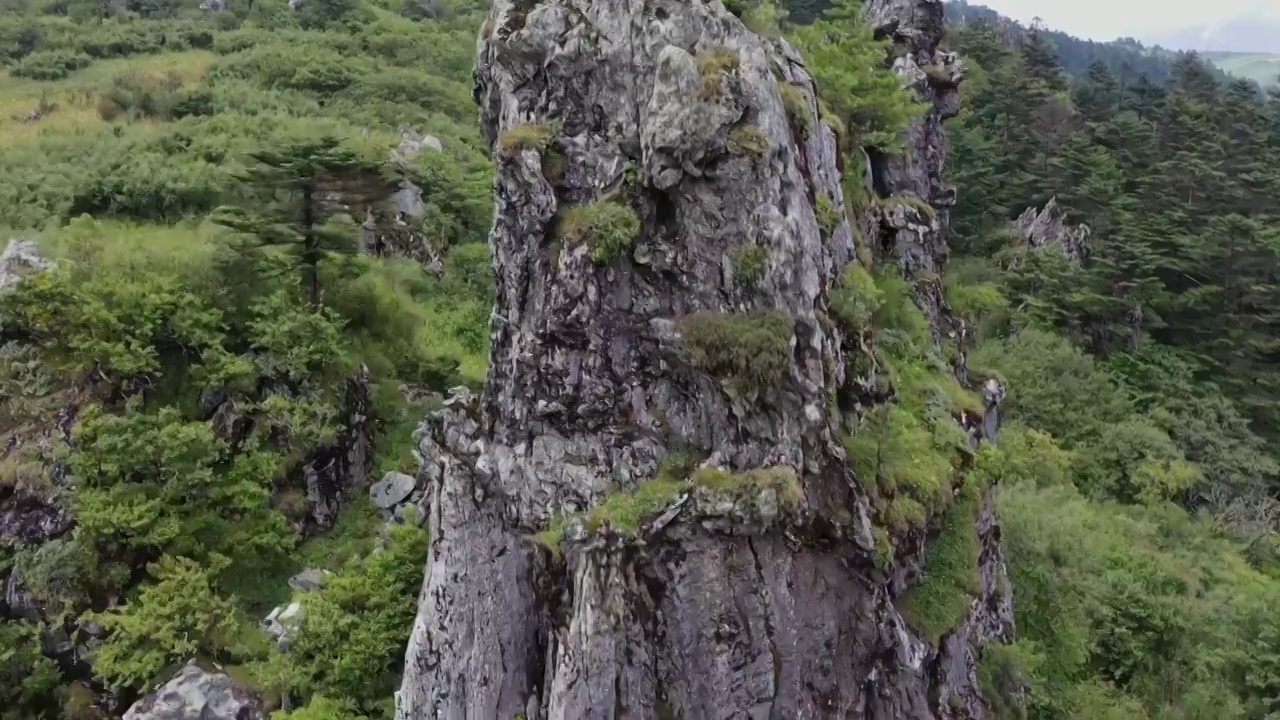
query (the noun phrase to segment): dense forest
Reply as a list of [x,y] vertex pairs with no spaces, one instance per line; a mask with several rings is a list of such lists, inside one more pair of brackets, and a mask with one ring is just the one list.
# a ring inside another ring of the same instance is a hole
[[[413,431],[452,386],[478,388],[486,373],[492,288],[487,249],[495,156],[549,143],[547,127],[495,139],[480,137],[470,87],[482,2],[444,0],[255,0],[250,2],[15,0],[1,10],[0,221],[14,239],[5,261],[29,252],[32,272],[0,293],[0,719],[109,719],[190,660],[222,666],[288,720],[391,718],[429,541],[418,517],[380,512],[363,483],[326,496],[320,479],[336,464],[367,480],[415,471]],[[965,333],[934,344],[908,283],[869,256],[848,268],[835,318],[879,337],[899,389],[898,403],[853,423],[844,444],[861,479],[893,488],[876,549],[892,558],[892,537],[920,529],[939,484],[962,468],[975,487],[995,486],[1019,639],[983,649],[979,678],[994,718],[1262,720],[1280,714],[1280,486],[1280,339],[1280,100],[1209,70],[1196,58],[1093,44],[1064,59],[1065,40],[1048,31],[1019,35],[969,17],[946,40],[967,64],[961,115],[950,122],[948,181],[957,187],[944,299]],[[822,121],[840,127],[845,167],[900,144],[903,126],[920,111],[885,62],[891,49],[843,3],[823,21],[812,3],[786,3],[726,2],[752,29],[792,39],[822,90]],[[921,589],[902,598],[903,613],[923,637],[945,636],[969,602],[977,552],[966,532],[947,523]],[[934,406],[975,404],[972,389],[991,378],[1008,389],[1000,441],[969,453]],[[1053,203],[1075,244],[1037,241],[1014,224]],[[603,263],[627,240],[626,217],[580,217],[582,233],[620,233],[618,243],[591,248]],[[259,621],[294,600],[301,611],[283,654]],[[745,376],[762,370],[772,355],[720,359],[714,337],[695,350]],[[603,511],[637,520],[653,498],[622,496]],[[969,377],[951,378],[939,354],[966,355]],[[827,200],[817,208],[826,233],[841,222]],[[312,588],[295,580],[304,568],[323,572]],[[848,182],[850,208],[873,204]],[[733,333],[769,338],[766,322]],[[734,137],[744,155],[756,137]]]
[[[950,171],[963,196],[954,215],[952,286],[960,293],[952,303],[979,328],[971,362],[1009,380],[1011,415],[1025,437],[1032,483],[1005,483],[1002,501],[1020,636],[1017,648],[1028,683],[1028,706],[1031,717],[1266,717],[1275,712],[1274,629],[1265,609],[1275,603],[1276,409],[1277,205],[1270,160],[1280,149],[1280,105],[1245,80],[1223,84],[1192,55],[1179,57],[1166,84],[1143,77],[1124,83],[1101,62],[1071,81],[1043,42],[1034,37],[1013,47],[991,26],[971,25],[956,33],[953,44],[971,63],[965,111],[950,127],[954,150]],[[1055,198],[1068,222],[1088,226],[1086,246],[1035,247],[1009,232],[1012,219]]]

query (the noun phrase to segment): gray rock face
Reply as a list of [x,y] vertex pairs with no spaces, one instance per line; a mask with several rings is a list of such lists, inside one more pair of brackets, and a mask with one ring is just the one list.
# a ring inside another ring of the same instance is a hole
[[159,689],[138,701],[123,715],[123,720],[265,720],[267,714],[258,698],[238,684],[226,674],[207,671],[191,662],[175,677]]
[[[565,171],[550,173],[539,150],[516,150],[499,159],[491,246],[497,287],[488,382],[479,401],[458,392],[420,431],[418,450],[429,497],[432,546],[397,703],[397,720],[545,718],[560,720],[620,718],[987,718],[976,684],[975,646],[1012,628],[998,614],[1000,581],[983,590],[962,626],[938,648],[911,633],[893,603],[919,573],[924,538],[889,573],[876,569],[868,508],[838,441],[839,412],[827,398],[851,393],[845,354],[858,343],[824,320],[828,288],[857,254],[847,223],[824,239],[813,206],[819,192],[843,209],[836,140],[825,125],[801,138],[782,107],[779,82],[797,86],[816,119],[813,80],[792,48],[751,33],[718,3],[553,0],[531,3],[496,0],[479,52],[476,76],[483,131],[490,142],[523,122],[549,123],[559,129],[551,148]],[[651,479],[669,451],[700,447],[706,465],[732,471],[790,467],[802,487],[799,507],[783,507],[774,496],[742,501],[681,495],[631,537],[576,523],[560,557],[532,539],[556,517],[589,509],[614,492]],[[787,319],[789,364],[783,376],[754,389],[727,384],[691,365],[679,319],[698,311],[782,313]],[[565,208],[602,199],[632,207],[642,222],[636,242],[608,264],[593,263],[587,246],[559,243],[556,218]],[[941,131],[939,110],[935,127],[914,129],[913,141],[934,158],[880,159],[872,163],[932,199],[940,172],[928,133]],[[896,18],[895,33],[936,48],[942,7],[936,2],[897,3],[898,8],[868,7]],[[946,246],[937,223],[916,222],[921,266],[940,267]],[[739,279],[734,260],[749,245],[764,250],[764,269],[751,284]],[[982,571],[997,579],[1003,571],[993,518]],[[760,153],[735,151],[743,133],[758,134]]]
[[327,582],[327,578],[331,573],[326,570],[315,568],[307,568],[291,577],[288,581],[288,585],[291,589],[302,592],[313,592],[323,588]]
[[0,257],[0,291],[8,290],[15,286],[28,274],[52,267],[52,263],[43,258],[34,242],[11,238]]
[[386,473],[382,479],[371,486],[370,491],[370,498],[374,505],[385,510],[389,510],[407,500],[414,490],[416,485],[416,480],[411,476],[394,471]]
[[1020,240],[1024,245],[1034,248],[1051,248],[1056,250],[1073,263],[1080,264],[1088,257],[1090,250],[1089,239],[1091,235],[1091,230],[1088,225],[1073,226],[1068,223],[1064,212],[1058,204],[1056,198],[1052,198],[1039,212],[1034,208],[1028,208],[1014,224]]

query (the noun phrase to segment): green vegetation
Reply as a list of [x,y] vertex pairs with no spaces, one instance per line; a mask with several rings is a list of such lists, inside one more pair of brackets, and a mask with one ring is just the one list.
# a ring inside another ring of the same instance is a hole
[[[1280,597],[1275,496],[1280,476],[1272,448],[1277,429],[1273,354],[1278,293],[1274,273],[1277,206],[1267,187],[1280,140],[1275,132],[1278,104],[1241,82],[1224,83],[1194,56],[1163,59],[1165,76],[1115,75],[1106,55],[1068,79],[1042,31],[1011,48],[1003,31],[973,22],[951,39],[973,71],[963,87],[966,109],[952,125],[952,179],[965,193],[953,216],[953,248],[960,257],[946,277],[947,302],[978,332],[968,355],[973,379],[1000,378],[1007,390],[1000,443],[975,453],[968,481],[995,485],[1018,630],[1016,645],[985,647],[979,675],[986,696],[1001,717],[1049,720],[1076,718],[1265,718],[1277,712],[1276,622],[1262,609]],[[1007,220],[1056,196],[1069,221],[1091,226],[1089,261],[1076,265],[1055,248],[1029,249],[1009,235]],[[1026,713],[1017,705],[1025,684]],[[1071,118],[1056,128],[1048,117]]]
[[829,295],[831,311],[851,336],[858,337],[870,326],[873,318],[880,309],[883,299],[883,295],[870,273],[857,262],[848,264],[842,273],[840,282]]
[[589,247],[592,260],[600,265],[612,262],[633,245],[640,231],[640,219],[633,208],[613,200],[602,200],[569,208],[560,215],[557,234],[562,241],[569,244],[585,244]]
[[[624,537],[636,537],[645,522],[652,520],[684,493],[707,493],[717,499],[729,500],[750,513],[757,510],[766,497],[772,497],[767,502],[784,511],[801,508],[804,504],[803,488],[795,471],[788,467],[775,467],[736,472],[710,468],[693,469],[700,458],[691,454],[673,453],[664,460],[654,478],[637,484],[634,488],[612,492],[579,518],[585,532],[596,533],[605,528]],[[535,541],[557,553],[571,523],[572,517],[560,516],[552,521],[546,529],[535,535]]]
[[979,592],[978,566],[980,549],[976,528],[980,490],[967,484],[961,491],[961,497],[954,501],[943,516],[941,532],[927,546],[924,563],[924,577],[899,600],[903,614],[912,627],[936,643],[945,634],[955,629],[967,614],[972,597]]
[[742,124],[733,128],[728,135],[725,146],[727,151],[732,154],[757,159],[764,157],[769,149],[768,139],[758,126],[747,124]]
[[809,107],[808,97],[802,88],[788,83],[779,83],[779,89],[782,102],[794,129],[801,139],[808,139],[812,134],[814,127],[814,119]]
[[768,253],[762,246],[752,244],[741,247],[734,255],[734,267],[737,277],[746,285],[756,285],[763,276],[768,264]]
[[496,150],[501,156],[509,157],[522,150],[533,150],[541,152],[548,148],[556,136],[557,129],[554,125],[547,123],[534,123],[530,122],[514,125],[501,132],[496,140]]
[[791,323],[783,312],[727,313],[701,311],[682,318],[677,324],[683,336],[691,365],[718,378],[730,381],[740,388],[783,381],[790,365]]
[[301,622],[291,640],[289,653],[270,653],[265,661],[252,666],[253,674],[265,688],[304,697],[337,698],[366,713],[377,713],[397,687],[404,651],[417,609],[417,594],[422,583],[427,543],[426,532],[411,525],[391,526],[385,549],[377,549],[328,577],[322,590],[298,595],[302,609]]
[[845,219],[833,200],[825,194],[819,192],[816,197],[815,206],[815,213],[819,228],[824,237],[830,238]]
[[[490,150],[475,128],[470,72],[481,5],[447,0],[426,17],[412,4],[316,0],[294,13],[283,3],[240,4],[210,16],[191,1],[116,9],[72,0],[43,7],[21,3],[0,9],[0,98],[9,109],[0,120],[0,213],[8,234],[33,238],[58,268],[34,275],[0,301],[2,435],[4,443],[46,427],[77,391],[71,441],[44,450],[32,441],[0,462],[5,491],[44,496],[54,486],[43,470],[55,459],[77,480],[62,500],[76,515],[75,529],[53,542],[0,546],[0,566],[16,567],[50,624],[94,618],[109,633],[95,650],[93,687],[118,686],[126,699],[194,657],[251,669],[259,686],[291,690],[298,717],[385,718],[421,582],[425,539],[417,529],[395,528],[386,550],[376,550],[383,522],[365,500],[342,509],[332,531],[317,526],[302,490],[304,464],[343,443],[354,378],[368,368],[371,472],[413,468],[410,435],[437,392],[459,382],[479,383],[485,373],[492,292],[485,238],[492,218]],[[94,717],[87,683],[70,683],[40,653],[41,623],[13,620],[0,633],[0,717],[27,720]],[[306,565],[333,570],[330,587],[305,599],[307,633],[285,669],[255,620],[288,597],[286,579]],[[396,224],[390,196],[407,181],[422,189],[422,208]],[[379,220],[378,254],[363,253],[366,212]],[[407,140],[435,136],[418,151]]]
[[873,28],[862,18],[860,0],[836,0],[822,18],[809,25],[794,28],[790,35],[804,56],[815,78],[825,105],[824,116],[837,120],[842,127],[841,137],[845,152],[852,153],[866,146],[888,151],[901,147],[901,134],[907,122],[921,110],[902,88],[899,76],[886,67],[884,62],[888,41],[875,40]]

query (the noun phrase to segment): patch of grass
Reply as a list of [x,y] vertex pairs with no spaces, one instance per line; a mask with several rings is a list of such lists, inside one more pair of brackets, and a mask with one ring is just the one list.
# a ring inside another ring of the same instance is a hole
[[875,314],[881,307],[883,296],[871,274],[857,262],[852,262],[843,270],[840,281],[834,290],[828,294],[832,313],[851,336],[859,336],[870,325]]
[[602,200],[588,204],[572,207],[562,213],[559,220],[558,235],[564,242],[571,244],[587,244],[593,261],[600,264],[611,262],[625,250],[631,247],[640,231],[640,218],[632,207],[610,200]]
[[643,521],[656,515],[669,505],[689,485],[685,481],[660,477],[640,483],[631,491],[613,493],[586,514],[586,530],[593,533],[606,526],[623,535],[636,535]]
[[679,321],[679,328],[684,337],[691,365],[716,377],[732,380],[743,385],[777,383],[786,377],[790,362],[791,323],[783,312],[758,312],[738,314],[703,311],[686,316]]
[[697,55],[696,61],[702,82],[700,92],[701,97],[708,100],[720,97],[722,93],[721,82],[721,76],[735,73],[740,68],[740,58],[736,52],[727,48],[721,47],[703,51]]
[[815,208],[815,214],[820,230],[825,238],[829,238],[834,234],[844,219],[843,215],[832,199],[823,193],[819,192],[816,197]]
[[764,248],[754,244],[744,246],[738,249],[734,257],[734,268],[737,276],[744,284],[753,286],[757,284],[764,274],[768,260],[768,255]]
[[312,538],[298,548],[296,555],[299,567],[313,567],[335,571],[340,570],[351,561],[368,555],[374,549],[383,524],[381,516],[366,494],[361,493],[339,512],[333,527],[328,531]]
[[692,473],[691,479],[695,486],[701,487],[738,501],[753,501],[765,490],[775,490],[780,507],[795,509],[804,505],[804,494],[797,473],[791,467],[779,466],[777,467],[734,472],[710,468],[699,469]]
[[899,606],[904,616],[914,629],[928,637],[936,645],[943,635],[955,629],[966,615],[972,598],[980,590],[978,569],[980,545],[975,529],[979,502],[978,492],[966,489],[945,514],[940,534],[927,546],[923,577],[918,585],[910,590],[900,599]]
[[743,124],[735,127],[728,135],[726,142],[726,150],[732,154],[757,159],[764,157],[769,147],[768,139],[756,124]]
[[496,148],[500,156],[510,157],[521,151],[530,149],[542,152],[549,146],[556,136],[558,129],[554,124],[542,122],[529,122],[514,125],[501,132],[496,140]]
[[780,83],[779,88],[782,102],[793,127],[801,139],[809,139],[812,135],[814,120],[809,108],[808,97],[804,90],[798,86],[787,83]]

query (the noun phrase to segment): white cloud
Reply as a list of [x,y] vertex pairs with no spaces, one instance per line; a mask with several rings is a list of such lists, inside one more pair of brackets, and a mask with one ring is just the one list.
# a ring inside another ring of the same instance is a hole
[[1157,37],[1172,30],[1201,25],[1208,25],[1241,15],[1248,15],[1280,18],[1280,0],[1126,0],[969,0],[974,4],[984,4],[1012,18],[1028,23],[1035,17],[1041,18],[1047,26],[1080,36],[1108,41],[1123,36],[1143,38]]

